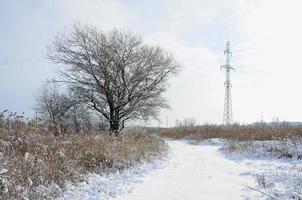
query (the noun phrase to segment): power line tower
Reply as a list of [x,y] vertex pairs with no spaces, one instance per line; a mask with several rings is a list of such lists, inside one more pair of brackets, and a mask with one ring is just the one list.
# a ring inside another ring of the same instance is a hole
[[225,88],[224,110],[223,117],[223,124],[225,125],[229,125],[233,123],[232,115],[232,111],[231,92],[231,87],[232,85],[230,79],[230,74],[231,70],[235,70],[230,64],[230,59],[232,55],[230,47],[230,42],[228,41],[226,45],[226,50],[225,48],[224,54],[226,57],[226,61],[225,65],[222,65],[221,68],[222,69],[224,68],[226,72],[225,74],[226,76],[226,80],[224,84]]

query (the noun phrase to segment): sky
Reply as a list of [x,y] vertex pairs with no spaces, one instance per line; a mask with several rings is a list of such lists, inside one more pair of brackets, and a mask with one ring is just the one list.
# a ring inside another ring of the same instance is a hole
[[265,121],[270,121],[277,118],[282,121],[302,121],[302,94],[301,90],[302,82],[302,27],[301,23],[302,15],[302,2],[298,0],[119,0],[54,0],[50,1],[42,0],[0,0],[0,110],[8,109],[12,111],[23,112],[29,116],[34,116],[35,97],[46,79],[51,79],[57,70],[55,65],[45,58],[46,48],[58,33],[62,32],[76,22],[93,25],[105,31],[114,28],[128,29],[142,35],[145,42],[152,45],[159,45],[173,53],[177,61],[182,64],[181,72],[169,81],[169,88],[164,95],[171,106],[171,110],[162,110],[160,116],[160,126],[173,126],[176,120],[193,117],[198,124],[211,123],[222,123],[224,96],[224,71],[220,70],[220,66],[224,64],[225,60],[223,53],[226,42],[230,41],[233,54],[231,64],[236,70],[231,76],[232,86],[233,118],[235,122],[244,123],[249,123],[261,120],[262,116]]

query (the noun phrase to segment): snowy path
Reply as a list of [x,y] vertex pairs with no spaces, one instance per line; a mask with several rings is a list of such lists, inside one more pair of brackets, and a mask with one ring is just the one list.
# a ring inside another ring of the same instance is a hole
[[141,183],[136,184],[132,192],[118,197],[115,199],[122,200],[178,200],[203,200],[201,199],[208,200],[220,200],[255,199],[255,192],[248,189],[240,184],[243,183],[252,185],[255,184],[253,178],[250,176],[239,175],[244,172],[246,166],[240,164],[234,161],[226,159],[217,151],[219,147],[217,146],[203,145],[191,145],[182,141],[168,141],[172,151],[172,157],[169,165],[166,167],[160,170],[152,172],[144,177]]

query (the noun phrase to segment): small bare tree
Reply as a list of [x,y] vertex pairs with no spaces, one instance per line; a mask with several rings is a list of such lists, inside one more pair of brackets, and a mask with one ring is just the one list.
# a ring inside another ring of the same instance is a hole
[[47,121],[51,122],[54,128],[56,136],[57,134],[58,136],[59,132],[63,133],[67,131],[66,130],[68,125],[67,119],[71,116],[69,116],[71,112],[70,111],[74,106],[78,104],[78,100],[67,95],[63,93],[58,90],[57,86],[48,84],[47,86],[42,88],[40,95],[37,98],[37,104],[36,109],[39,114]]
[[68,33],[58,35],[48,50],[48,58],[55,63],[66,65],[60,73],[63,82],[68,83],[71,89],[77,93],[81,99],[84,99],[92,108],[103,116],[109,123],[110,127],[110,131],[118,135],[120,131],[124,128],[126,121],[131,120],[143,119],[146,120],[150,117],[156,117],[159,109],[168,106],[162,94],[166,89],[166,83],[169,77],[177,72],[179,65],[171,55],[159,47],[149,46],[144,44],[141,37],[130,32],[126,32],[115,30],[106,33],[98,30],[94,27],[75,24]]
[[77,101],[75,105],[71,107],[66,116],[66,122],[69,126],[68,127],[73,130],[76,134],[85,133],[89,133],[95,128],[93,124],[94,123],[93,116],[87,106],[80,101]]

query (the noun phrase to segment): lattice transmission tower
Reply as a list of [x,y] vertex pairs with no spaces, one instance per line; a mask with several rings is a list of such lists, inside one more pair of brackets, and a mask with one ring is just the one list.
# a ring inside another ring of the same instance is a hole
[[230,42],[228,41],[226,45],[226,49],[224,50],[224,54],[226,57],[226,61],[225,65],[223,65],[222,64],[221,69],[225,69],[226,74],[225,72],[226,79],[224,84],[225,88],[224,110],[223,117],[223,124],[226,125],[231,125],[233,122],[232,110],[231,91],[231,87],[232,85],[230,79],[230,74],[231,70],[235,70],[230,64],[230,60],[232,56],[231,50],[230,47]]

